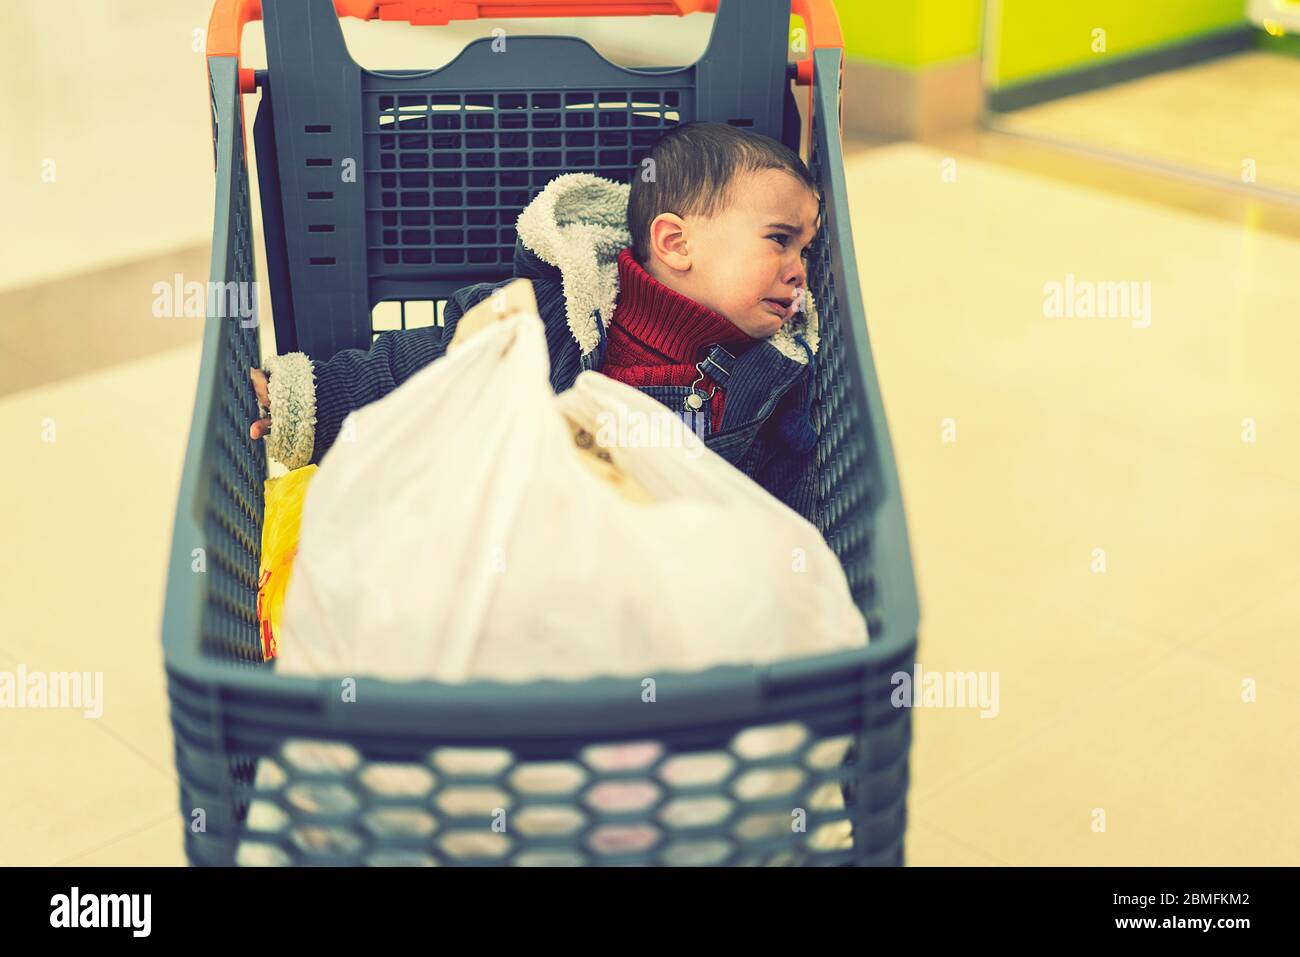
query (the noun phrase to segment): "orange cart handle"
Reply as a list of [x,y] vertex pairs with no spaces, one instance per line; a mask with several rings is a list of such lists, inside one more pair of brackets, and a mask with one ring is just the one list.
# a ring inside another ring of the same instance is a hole
[[[684,15],[696,12],[716,12],[719,0],[566,0],[509,0],[481,2],[477,0],[333,0],[336,14],[365,20],[406,21],[414,25],[445,25],[454,20],[595,16]],[[262,19],[262,0],[215,0],[209,23],[206,52],[208,57],[233,57],[239,61],[243,28],[248,22]],[[838,19],[831,0],[792,0],[792,12],[803,18],[808,35],[809,56],[797,64],[797,84],[812,85],[812,50],[827,47],[843,48]],[[255,93],[254,70],[239,67],[240,93]]]

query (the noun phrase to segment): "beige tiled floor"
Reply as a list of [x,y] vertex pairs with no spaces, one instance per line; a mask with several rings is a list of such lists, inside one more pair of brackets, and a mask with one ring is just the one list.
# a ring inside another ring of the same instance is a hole
[[[856,154],[848,164],[868,314],[903,477],[924,608],[921,660],[925,669],[999,672],[999,714],[989,719],[965,710],[917,709],[908,860],[915,865],[1300,863],[1295,754],[1300,736],[1300,685],[1295,625],[1300,609],[1300,408],[1289,378],[1295,331],[1290,277],[1300,274],[1300,241],[960,156],[955,183],[940,179],[942,150],[900,143]],[[7,480],[23,507],[5,512],[3,567],[8,613],[0,648],[6,666],[104,670],[107,708],[100,722],[52,711],[4,716],[15,768],[0,791],[0,862],[169,863],[183,860],[158,640],[163,564],[196,371],[197,348],[188,346],[0,400],[0,426],[12,452]],[[1148,280],[1153,288],[1151,325],[1143,330],[1117,320],[1049,319],[1042,314],[1042,286],[1068,272],[1080,278]],[[1241,442],[1241,418],[1259,422],[1257,442]],[[1106,549],[1106,572],[1090,571],[1094,547]],[[54,444],[39,441],[47,416],[59,430]],[[941,440],[945,418],[956,420],[956,442]],[[1255,681],[1257,701],[1241,700],[1246,678]],[[1091,829],[1097,808],[1106,814],[1106,831]]]
[[1019,133],[1216,176],[1234,183],[1248,182],[1300,196],[1300,100],[1294,94],[1300,76],[1300,58],[1275,52],[1249,51],[1042,104],[998,117],[998,127]]
[[0,568],[5,610],[0,646],[4,670],[103,672],[103,715],[98,719],[65,710],[0,710],[0,732],[8,764],[0,792],[0,863],[47,864],[80,860],[82,855],[115,863],[183,863],[178,801],[160,643],[165,563],[197,373],[198,345],[172,350],[89,375],[18,393],[0,400],[0,432],[5,442],[7,507],[0,522]]
[[[924,609],[921,660],[924,669],[998,672],[999,714],[917,709],[907,860],[918,865],[1300,863],[1296,753],[1300,745],[1300,552],[1300,402],[1295,385],[1300,217],[1204,186],[1171,185],[1074,159],[1068,176],[1059,157],[987,136],[932,145],[896,144],[855,151],[847,166],[864,298],[902,476]],[[190,69],[190,29],[206,21],[207,0],[167,8],[131,1],[129,45],[92,30],[100,59],[129,71],[91,98],[79,140],[66,120],[78,79],[49,83],[38,91],[39,122],[13,114],[32,134],[2,147],[6,208],[32,230],[0,272],[0,330],[0,489],[8,506],[0,513],[0,668],[103,671],[106,711],[97,721],[64,711],[0,710],[6,769],[0,781],[0,863],[181,864],[184,858],[159,638],[165,563],[197,371],[197,342],[89,361],[93,344],[59,365],[81,322],[97,324],[87,343],[123,343],[149,326],[139,263],[192,254],[211,226],[211,174],[202,97],[148,79]],[[1152,323],[1045,317],[1043,285],[1066,278],[1151,283]],[[97,150],[123,91],[135,91],[123,137],[154,143],[150,177],[136,177],[141,157]],[[48,188],[28,175],[48,155],[60,156],[61,186]],[[35,46],[28,57],[47,72],[67,58]],[[0,14],[10,36],[41,8]],[[23,303],[57,302],[58,323]],[[128,257],[137,272],[95,272]],[[1090,570],[1094,548],[1105,548],[1106,572]],[[1242,419],[1256,422],[1257,441],[1242,442]],[[33,288],[68,281],[63,299]],[[942,441],[942,420],[955,421],[956,441]],[[41,441],[50,419],[57,439]],[[1098,808],[1107,830],[1092,830]]]
[[[1300,587],[1300,409],[1291,368],[1300,241],[958,156],[955,182],[940,177],[945,151],[902,143],[870,151],[849,162],[858,255],[875,349],[902,474],[924,607],[921,661],[926,669],[999,672],[1001,714],[917,709],[910,863],[968,862],[973,855],[1008,864],[1300,864],[1299,781],[1291,761],[1300,746],[1296,589]],[[1046,318],[1042,288],[1068,274],[1095,281],[1139,280],[1153,284],[1150,327],[1121,320]],[[1257,441],[1242,442],[1242,418],[1258,421]],[[1093,548],[1105,548],[1106,572],[1091,572]],[[957,440],[944,443],[940,423],[955,419]],[[1244,680],[1256,682],[1257,701],[1242,701]],[[1106,831],[1091,829],[1095,807],[1106,813]]]

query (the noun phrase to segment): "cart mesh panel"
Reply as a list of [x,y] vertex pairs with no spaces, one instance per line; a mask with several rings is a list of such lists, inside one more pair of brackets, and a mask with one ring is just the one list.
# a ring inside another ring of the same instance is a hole
[[[234,319],[209,317],[208,321],[221,323],[220,338],[222,354],[214,412],[209,426],[212,433],[210,446],[215,456],[204,516],[206,536],[205,572],[209,586],[201,639],[204,652],[235,661],[262,663],[262,651],[256,607],[266,467],[265,445],[248,439],[248,425],[259,417],[258,403],[249,381],[249,369],[261,367],[257,326]],[[227,255],[222,283],[252,284],[254,275],[247,168],[236,162],[228,212]],[[238,122],[229,123],[236,158],[243,154],[243,132]]]
[[[818,434],[816,457],[818,468],[818,527],[842,564],[856,605],[865,612],[872,641],[882,638],[883,622],[872,576],[871,519],[877,503],[873,488],[874,465],[870,456],[871,425],[850,391],[852,382],[841,326],[846,311],[841,310],[831,266],[833,251],[828,228],[821,228],[809,252],[808,281],[821,322],[812,408],[814,427]],[[826,195],[829,189],[823,169],[821,111],[815,111],[809,154],[810,171],[821,188],[820,221],[826,223]]]
[[449,93],[404,85],[402,94],[367,91],[364,96],[369,272],[402,275],[392,267],[443,265],[500,266],[508,276],[514,253],[516,220],[529,201],[556,175],[582,170],[626,183],[664,130],[679,123],[682,91],[608,90],[597,91]]
[[258,766],[256,786],[235,860],[245,866],[353,863],[376,865],[711,865],[845,863],[852,857],[852,825],[845,815],[840,779],[850,737],[812,735],[802,723],[743,730],[722,747],[673,754],[658,740],[584,746],[568,760],[521,760],[505,748],[438,747],[410,761],[369,761],[343,741],[291,740]]

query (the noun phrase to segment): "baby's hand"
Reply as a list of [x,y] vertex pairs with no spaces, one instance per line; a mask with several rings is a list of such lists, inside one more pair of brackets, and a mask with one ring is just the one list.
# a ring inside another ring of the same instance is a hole
[[261,406],[266,409],[268,413],[267,417],[256,420],[250,426],[250,438],[254,440],[260,439],[270,431],[272,422],[270,415],[270,402],[268,382],[268,378],[265,373],[258,369],[250,369],[250,378],[256,395]]

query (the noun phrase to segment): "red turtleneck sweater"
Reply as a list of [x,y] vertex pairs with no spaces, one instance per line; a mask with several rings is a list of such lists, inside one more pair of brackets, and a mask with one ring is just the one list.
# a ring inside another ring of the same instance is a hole
[[[631,386],[688,386],[700,376],[695,364],[702,360],[712,345],[721,344],[736,356],[755,340],[720,314],[667,287],[648,274],[636,261],[627,247],[618,256],[619,294],[608,330],[605,358],[600,372]],[[725,390],[706,375],[695,387],[703,399],[718,387],[711,408],[712,431],[720,431]]]

